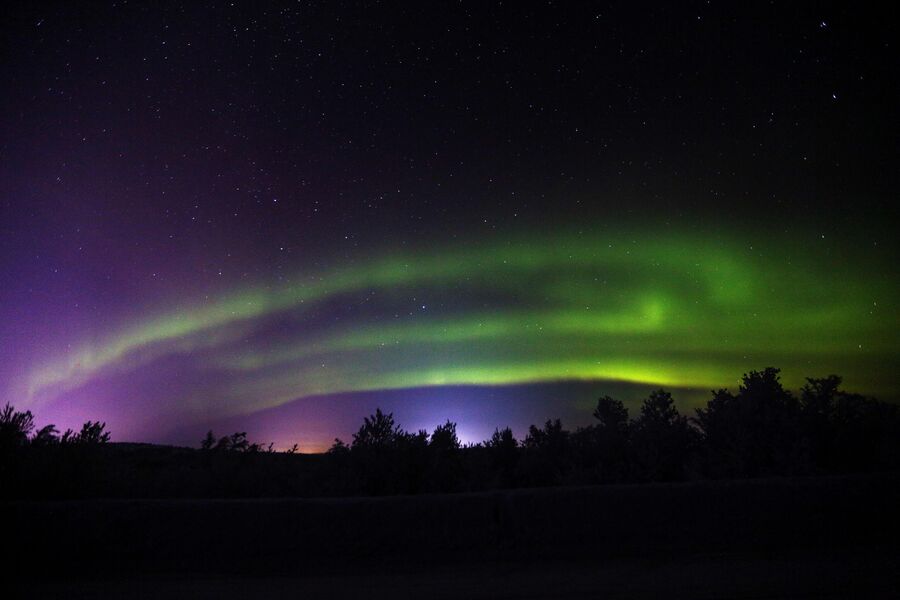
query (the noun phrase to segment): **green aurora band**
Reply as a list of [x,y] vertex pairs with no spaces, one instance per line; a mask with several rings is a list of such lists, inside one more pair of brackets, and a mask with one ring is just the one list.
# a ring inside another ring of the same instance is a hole
[[[898,395],[897,290],[887,267],[890,251],[842,250],[839,246],[772,236],[709,235],[634,230],[626,233],[552,233],[506,237],[503,241],[454,243],[417,252],[388,252],[350,260],[330,270],[299,275],[287,283],[263,283],[199,303],[172,307],[92,343],[73,345],[76,350],[31,370],[24,383],[29,405],[40,405],[105,376],[139,370],[166,356],[191,355],[202,372],[215,373],[221,384],[210,394],[199,388],[184,401],[196,405],[216,401],[223,415],[274,406],[310,394],[456,384],[494,385],[562,380],[615,380],[665,386],[707,389],[733,385],[742,372],[772,364],[783,368],[787,384],[797,387],[805,376],[842,373],[849,388],[890,398]],[[267,336],[273,326],[279,335]]]

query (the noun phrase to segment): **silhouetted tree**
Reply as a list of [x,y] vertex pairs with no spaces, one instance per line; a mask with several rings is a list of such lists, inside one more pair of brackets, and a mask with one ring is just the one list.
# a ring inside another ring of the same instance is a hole
[[59,433],[54,424],[49,424],[37,431],[31,439],[30,444],[34,447],[45,447],[54,445],[59,443]]
[[384,413],[378,407],[375,414],[364,418],[364,422],[357,433],[353,434],[352,448],[383,449],[391,447],[396,441],[401,429],[395,425],[392,413]]
[[836,396],[834,420],[835,426],[835,445],[839,450],[836,468],[841,471],[864,471],[892,469],[900,469],[900,409],[897,405],[884,403],[853,393],[839,392]]
[[460,458],[461,445],[456,432],[456,423],[447,420],[444,424],[437,426],[431,435],[428,446],[429,464],[423,465],[416,463],[411,464],[413,469],[427,468],[427,488],[433,491],[445,492],[454,490],[460,487],[462,476]]
[[395,443],[389,455],[393,464],[387,471],[393,493],[417,493],[429,488],[441,491],[448,491],[448,480],[452,479],[450,463],[453,459],[445,453],[439,458],[434,456],[429,447],[429,437],[426,430],[421,429],[414,433],[399,430],[395,438]]
[[628,424],[628,411],[622,402],[614,399],[608,396],[599,397],[597,406],[593,412],[593,417],[598,420],[598,425],[606,431],[610,433],[624,434]]
[[524,447],[528,449],[536,449],[544,451],[556,457],[562,457],[566,450],[569,433],[563,429],[560,419],[550,420],[548,419],[543,428],[538,428],[532,424],[529,428],[529,431],[524,441]]
[[531,425],[523,444],[525,452],[520,465],[521,474],[528,485],[557,485],[562,482],[570,465],[569,444],[570,433],[563,429],[560,419],[547,420],[543,428]]
[[[395,424],[392,413],[384,413],[378,408],[374,414],[364,418],[363,424],[353,436],[351,447],[351,464],[356,482],[365,493],[374,494],[397,493],[401,487],[405,487],[405,482],[401,482],[406,471],[407,451],[415,445],[415,440],[411,439]],[[427,447],[427,432],[422,444]]]
[[499,476],[499,480],[502,487],[511,487],[514,483],[514,476],[518,462],[519,454],[518,443],[511,429],[507,427],[501,430],[496,428],[490,440],[486,441],[484,445],[490,458],[490,466]]
[[518,446],[518,443],[512,431],[508,426],[502,430],[496,428],[492,435],[491,439],[485,442],[485,447],[508,453],[513,453]]
[[778,368],[767,368],[762,371],[752,371],[744,375],[736,396],[724,389],[716,391],[705,409],[698,409],[695,420],[703,435],[704,456],[703,461],[705,473],[714,477],[754,476],[777,474],[787,474],[804,470],[803,445],[800,438],[799,419],[799,407],[796,399],[781,385]]
[[250,446],[246,432],[236,432],[230,436],[228,449],[237,452],[243,452],[248,450]]
[[14,448],[25,446],[28,442],[29,436],[34,427],[33,415],[30,411],[18,412],[8,402],[2,411],[0,411],[0,449],[5,450],[10,450]]
[[212,430],[209,430],[204,438],[201,442],[201,449],[206,450],[211,450],[215,445],[217,441],[214,434]]
[[582,478],[583,483],[613,482],[626,480],[632,470],[629,440],[630,432],[627,409],[622,402],[607,396],[600,397],[593,414],[598,423],[578,430],[572,435],[572,442],[579,468],[584,471]]
[[224,436],[215,441],[215,437],[212,431],[209,431],[204,439],[201,443],[201,448],[221,451],[245,453],[250,453],[259,452],[261,448],[260,444],[253,442],[248,441],[246,432],[236,432],[228,436]]
[[77,433],[70,429],[66,430],[59,440],[62,445],[94,446],[107,443],[110,438],[110,433],[105,431],[106,423],[87,421],[83,425],[81,430]]
[[636,460],[637,474],[641,480],[662,481],[683,479],[692,444],[693,432],[686,417],[679,414],[670,393],[661,389],[651,393],[642,405],[640,415],[632,425],[632,441]]
[[801,389],[799,405],[801,424],[808,447],[811,466],[817,471],[824,471],[835,467],[838,459],[836,446],[837,434],[836,410],[839,397],[842,393],[838,390],[842,379],[834,374],[822,379],[807,378],[807,382]]
[[456,431],[456,424],[448,420],[445,424],[437,426],[431,436],[429,447],[433,450],[444,452],[452,452],[460,449],[460,443]]
[[8,402],[0,413],[0,488],[7,488],[0,491],[0,495],[10,494],[17,485],[15,481],[21,476],[22,466],[22,456],[29,441],[28,437],[34,427],[33,417],[30,411],[18,412]]
[[[328,453],[332,455],[343,455],[349,453],[350,449],[341,439],[335,437],[334,442],[330,448],[329,447]],[[295,449],[297,445],[295,443],[294,447]]]

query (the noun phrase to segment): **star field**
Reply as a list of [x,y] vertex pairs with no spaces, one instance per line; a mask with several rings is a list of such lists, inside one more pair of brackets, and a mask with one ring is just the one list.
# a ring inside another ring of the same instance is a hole
[[[584,399],[615,388],[632,401],[651,385],[679,388],[687,405],[712,388],[733,385],[744,370],[781,366],[789,385],[837,371],[850,387],[889,399],[900,397],[896,270],[896,63],[889,18],[836,5],[735,7],[708,1],[669,6],[466,3],[439,5],[208,2],[153,5],[116,2],[86,6],[18,4],[4,25],[0,223],[0,397],[62,426],[92,418],[106,419],[117,439],[188,442],[208,424],[306,402],[302,421],[278,431],[262,426],[256,434],[317,449],[358,421],[373,402],[415,393],[398,415],[437,421],[455,417],[474,439],[496,426],[559,415],[589,419]],[[532,398],[517,409],[514,394]]]

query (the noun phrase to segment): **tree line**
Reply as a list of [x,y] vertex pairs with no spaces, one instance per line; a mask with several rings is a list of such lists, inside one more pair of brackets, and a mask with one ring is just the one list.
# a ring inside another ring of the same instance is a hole
[[341,491],[348,493],[408,493],[473,489],[731,478],[808,475],[897,469],[900,444],[900,413],[897,406],[840,390],[841,377],[809,378],[797,396],[784,388],[776,368],[746,373],[736,394],[724,389],[714,391],[707,405],[690,417],[680,414],[670,393],[662,389],[651,392],[632,419],[622,401],[604,395],[596,401],[593,424],[568,431],[558,419],[531,426],[523,440],[517,440],[509,428],[495,430],[489,441],[463,447],[457,438],[455,424],[448,421],[429,435],[424,431],[406,432],[395,424],[392,415],[379,411],[366,418],[349,445],[338,439],[329,451]]
[[900,413],[897,406],[840,389],[841,377],[809,378],[797,395],[783,388],[777,368],[745,373],[737,391],[715,390],[707,404],[689,416],[680,414],[670,393],[662,389],[651,392],[633,417],[621,401],[605,395],[597,400],[592,424],[569,431],[557,419],[531,426],[523,439],[517,440],[510,428],[496,429],[490,439],[478,444],[461,445],[454,422],[447,421],[431,431],[405,432],[390,414],[379,410],[365,419],[348,444],[338,438],[324,456],[300,456],[296,445],[285,453],[247,440],[246,431],[218,438],[210,431],[201,443],[201,452],[179,454],[154,471],[138,460],[109,467],[110,456],[89,449],[105,445],[109,438],[103,423],[87,422],[79,433],[68,431],[60,436],[52,425],[35,431],[31,412],[17,412],[8,405],[0,415],[0,476],[7,477],[30,469],[48,469],[55,461],[80,466],[80,474],[113,470],[120,481],[131,481],[146,494],[179,495],[179,485],[198,495],[370,495],[468,491],[525,487],[809,475],[894,470],[900,467]]

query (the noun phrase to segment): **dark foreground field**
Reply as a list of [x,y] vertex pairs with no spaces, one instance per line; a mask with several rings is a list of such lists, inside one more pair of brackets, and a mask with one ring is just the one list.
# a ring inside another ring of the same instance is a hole
[[378,597],[382,598],[733,597],[897,597],[900,574],[900,476],[892,475],[637,485],[384,498],[244,500],[103,500],[7,503],[3,506],[6,546],[15,553],[7,564],[16,592],[31,597]]
[[390,599],[451,598],[455,599],[668,598],[897,598],[900,563],[897,556],[861,555],[854,553],[817,554],[813,556],[793,555],[764,556],[728,555],[707,555],[653,559],[578,559],[506,564],[499,563],[409,568],[399,566],[389,570],[334,572],[307,576],[263,575],[241,577],[211,575],[185,576],[139,576],[41,583],[21,590],[26,597],[45,598],[321,598],[328,599],[359,598]]

